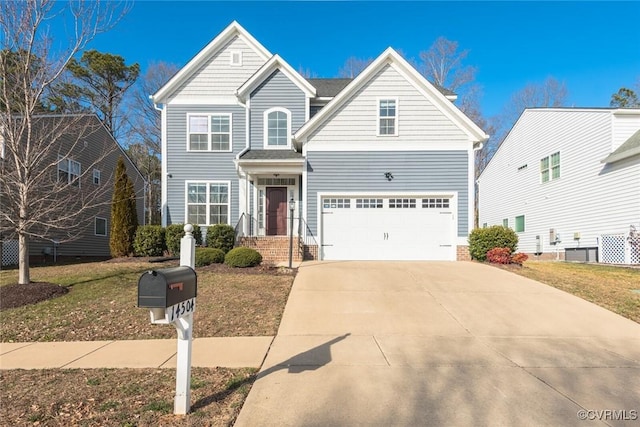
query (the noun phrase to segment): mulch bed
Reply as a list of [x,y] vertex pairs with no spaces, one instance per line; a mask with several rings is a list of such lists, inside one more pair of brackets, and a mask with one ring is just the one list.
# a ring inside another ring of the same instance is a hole
[[36,303],[63,295],[69,292],[69,288],[55,284],[44,282],[32,282],[26,285],[14,284],[4,286],[0,286],[0,310],[8,309]]

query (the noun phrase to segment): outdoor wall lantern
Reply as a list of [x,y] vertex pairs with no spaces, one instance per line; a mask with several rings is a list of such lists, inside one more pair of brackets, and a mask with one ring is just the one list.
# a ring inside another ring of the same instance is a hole
[[394,178],[393,174],[391,173],[393,172],[385,172],[384,177],[385,175],[385,177],[388,181],[392,181]]
[[290,232],[289,253],[289,268],[292,268],[292,260],[293,238],[293,224],[295,205],[295,201],[293,197],[289,200],[290,222]]

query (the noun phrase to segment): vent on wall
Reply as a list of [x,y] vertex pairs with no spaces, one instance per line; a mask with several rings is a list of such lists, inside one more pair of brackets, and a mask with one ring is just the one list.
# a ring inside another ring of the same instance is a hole
[[518,169],[516,170],[521,171],[527,168],[528,166],[529,165],[525,164],[519,167],[518,168]]

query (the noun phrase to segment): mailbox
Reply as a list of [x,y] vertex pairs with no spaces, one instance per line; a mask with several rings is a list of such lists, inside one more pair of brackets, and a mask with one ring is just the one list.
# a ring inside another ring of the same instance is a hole
[[186,266],[182,266],[159,270],[153,270],[146,272],[139,278],[138,285],[138,307],[151,308],[166,308],[195,297],[197,293],[197,279],[195,271],[191,268]]

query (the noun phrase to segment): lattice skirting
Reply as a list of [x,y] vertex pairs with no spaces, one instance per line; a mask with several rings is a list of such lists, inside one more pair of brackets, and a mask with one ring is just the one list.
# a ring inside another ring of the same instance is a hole
[[640,264],[640,238],[630,239],[626,234],[609,234],[607,235],[601,235],[600,251],[602,263],[617,264]]
[[2,266],[5,266],[18,264],[19,260],[19,245],[17,240],[8,240],[2,242]]

